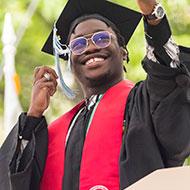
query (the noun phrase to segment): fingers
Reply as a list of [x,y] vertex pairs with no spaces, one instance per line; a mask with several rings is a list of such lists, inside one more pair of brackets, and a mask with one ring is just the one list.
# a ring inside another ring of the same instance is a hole
[[[34,79],[33,88],[36,89],[35,91],[39,92],[39,90],[47,91],[46,92],[48,96],[53,96],[56,91],[57,87],[57,79],[58,77],[56,73],[52,68],[45,66],[41,67],[39,67],[35,68],[34,75]],[[47,73],[48,73],[50,80],[46,79],[48,78],[43,76]]]
[[[54,69],[51,68],[46,66],[41,66],[43,67],[36,67],[34,73],[34,80],[33,84],[34,86],[37,81],[45,82],[52,81],[54,83],[55,89],[57,86],[57,81],[58,77]],[[48,78],[43,76],[46,75],[47,72],[49,76],[49,81]],[[44,78],[43,79],[43,80],[40,79]]]
[[59,78],[58,77],[54,69],[51,68],[46,66],[42,66],[40,67],[36,67],[34,71],[34,77],[38,76],[37,75],[38,73],[39,75],[39,73],[43,75],[43,74],[47,72],[52,74],[52,76],[53,74],[55,78]]
[[47,82],[49,83],[42,84],[41,87],[42,90],[47,91],[47,92],[49,96],[53,96],[56,91],[57,88],[51,83],[53,82]]
[[56,91],[57,87],[57,83],[58,84],[56,80],[46,81],[48,80],[44,77],[40,79],[35,82],[34,87],[35,88],[39,88],[37,89],[41,90],[48,91],[46,92],[50,95],[48,96],[53,96]]
[[35,68],[34,75],[34,83],[40,79],[43,78],[45,73],[48,73],[50,75],[50,79],[54,81],[55,81],[59,78],[58,77],[55,71],[55,70],[52,69],[52,68],[45,66],[41,67],[39,67]]

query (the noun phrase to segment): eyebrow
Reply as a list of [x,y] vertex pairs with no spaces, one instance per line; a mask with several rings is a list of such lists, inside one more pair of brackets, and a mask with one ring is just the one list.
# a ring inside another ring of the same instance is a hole
[[[74,37],[73,39],[80,37],[85,36],[85,37],[93,34],[97,32],[104,31],[108,31],[104,29],[98,29],[93,32],[88,34],[79,34],[75,36]],[[75,34],[75,32],[72,33]]]

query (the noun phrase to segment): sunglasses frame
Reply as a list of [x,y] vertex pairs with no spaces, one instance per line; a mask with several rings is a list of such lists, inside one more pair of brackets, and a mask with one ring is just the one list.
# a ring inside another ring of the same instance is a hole
[[[110,32],[108,31],[100,31],[93,33],[87,35],[91,35],[91,37],[87,37],[83,36],[78,37],[70,41],[69,46],[68,46],[71,52],[75,55],[80,55],[84,53],[87,49],[87,48],[89,45],[89,40],[91,40],[91,41],[95,46],[96,48],[101,49],[108,47],[111,43],[111,39],[112,37],[116,38],[116,36]],[[101,47],[96,44],[93,39],[95,35],[96,35],[100,33],[107,33],[109,37],[109,42],[105,47]],[[71,44],[77,40],[79,39],[85,39],[86,41],[86,46],[85,48],[82,52],[78,53],[74,52],[71,47]]]

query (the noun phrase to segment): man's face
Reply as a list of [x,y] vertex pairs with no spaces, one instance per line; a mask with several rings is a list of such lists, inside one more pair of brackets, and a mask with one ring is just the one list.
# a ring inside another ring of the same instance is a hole
[[100,31],[107,31],[113,34],[110,45],[105,48],[97,48],[90,39],[88,41],[88,45],[86,51],[80,55],[71,54],[71,61],[72,65],[71,65],[74,75],[83,86],[90,87],[101,85],[103,83],[107,83],[117,81],[122,79],[123,71],[122,60],[123,62],[123,49],[118,44],[114,31],[109,27],[102,21],[95,19],[89,19],[78,24],[71,36],[70,41],[78,37],[84,36],[90,38],[93,33]]

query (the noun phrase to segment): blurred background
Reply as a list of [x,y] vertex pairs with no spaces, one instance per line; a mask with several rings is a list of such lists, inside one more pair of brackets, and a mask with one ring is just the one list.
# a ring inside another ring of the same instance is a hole
[[[0,146],[11,128],[7,129],[4,123],[6,114],[5,109],[10,113],[14,106],[18,106],[15,116],[20,113],[21,110],[26,112],[29,106],[30,96],[33,80],[33,72],[35,67],[45,65],[51,66],[54,69],[54,61],[53,57],[45,54],[40,51],[52,28],[54,22],[61,12],[66,2],[65,0],[55,0],[51,1],[47,0],[0,0],[0,34],[1,38],[0,43]],[[170,1],[162,0],[161,2],[165,7],[172,30],[174,40],[179,44],[190,47],[190,0],[174,0]],[[142,20],[128,46],[130,59],[130,63],[126,65],[127,69],[126,78],[127,78],[135,82],[145,79],[146,75],[141,66],[141,61],[145,54],[145,45],[143,27]],[[70,73],[66,70],[65,65],[63,62],[62,67],[64,76],[67,77],[67,83],[71,85],[78,93],[77,98],[72,102],[67,99],[59,88],[53,99],[49,108],[45,114],[47,118],[48,122],[50,122],[77,103],[82,97],[79,86],[78,86]],[[12,70],[15,85],[5,98],[5,94],[6,72]],[[136,10],[138,9],[134,0],[112,0],[112,2],[118,3]],[[15,53],[15,60],[14,65],[5,66],[5,56],[2,55],[12,51],[13,56]],[[7,17],[7,26],[12,32],[13,33],[6,32],[4,22],[6,13],[10,13]],[[16,49],[6,51],[8,50],[4,47],[10,42]],[[11,27],[10,21],[10,15],[12,19],[12,30],[8,27]],[[14,33],[16,38],[8,38]],[[18,102],[14,105],[14,101]],[[13,123],[15,122],[13,118]]]

